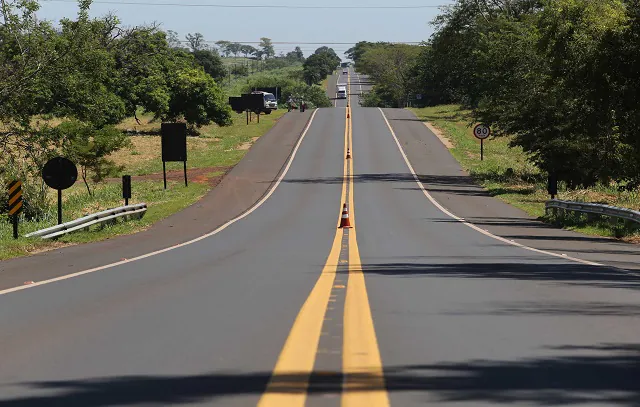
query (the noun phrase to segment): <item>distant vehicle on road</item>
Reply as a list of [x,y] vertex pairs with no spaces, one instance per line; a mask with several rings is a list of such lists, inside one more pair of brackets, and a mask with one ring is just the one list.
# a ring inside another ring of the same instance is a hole
[[348,69],[343,69],[343,74],[347,75],[346,74],[348,73]]
[[337,98],[340,99],[346,99],[347,97],[347,91],[346,86],[338,86],[337,89]]
[[255,91],[251,93],[254,94],[261,94],[263,95],[264,103],[264,107],[262,111],[262,112],[266,114],[270,114],[273,110],[277,110],[278,106],[278,104],[277,100],[273,94],[271,93],[260,91]]

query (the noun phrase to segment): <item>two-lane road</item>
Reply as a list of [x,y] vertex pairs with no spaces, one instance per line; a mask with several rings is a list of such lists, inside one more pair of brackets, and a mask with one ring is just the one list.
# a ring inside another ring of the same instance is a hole
[[[359,107],[358,94],[369,89],[366,78],[351,71],[343,80],[351,86],[349,108],[344,100],[336,100],[337,107],[317,110],[278,181],[258,206],[219,232],[175,249],[79,276],[16,291],[0,291],[0,407],[49,406],[166,406],[170,405],[271,406],[474,406],[505,405],[640,406],[639,361],[640,277],[633,273],[589,263],[607,263],[616,249],[627,260],[640,253],[635,247],[618,248],[609,242],[580,242],[582,248],[591,251],[586,261],[541,247],[525,246],[456,217],[449,210],[475,200],[481,194],[432,186],[433,176],[451,171],[451,162],[419,160],[438,149],[428,146],[436,137],[399,111]],[[352,229],[337,229],[344,202],[348,207]],[[513,225],[516,234],[527,236],[532,225]],[[487,198],[487,207],[504,205]],[[348,148],[353,159],[344,159]]]

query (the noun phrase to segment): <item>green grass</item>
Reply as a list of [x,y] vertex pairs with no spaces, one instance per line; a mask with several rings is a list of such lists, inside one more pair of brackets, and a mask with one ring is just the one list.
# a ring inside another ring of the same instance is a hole
[[[237,149],[237,147],[265,134],[287,111],[283,109],[279,109],[268,115],[260,115],[260,124],[257,123],[257,117],[252,114],[252,122],[247,126],[246,121],[246,115],[233,113],[234,125],[227,127],[220,127],[216,125],[205,126],[201,129],[199,137],[189,137],[187,141],[188,168],[215,167],[219,166],[226,167],[234,165],[243,157],[246,151]],[[156,136],[136,136],[131,138],[134,146],[132,150],[122,150],[116,154],[116,162],[125,166],[129,174],[136,175],[143,175],[162,172],[162,163],[160,159],[160,138]],[[183,168],[181,163],[167,163],[167,170]],[[156,128],[159,132],[159,122]]]
[[[0,260],[21,256],[67,245],[107,239],[119,235],[135,233],[170,215],[183,209],[200,199],[212,187],[206,182],[190,182],[187,188],[180,182],[169,182],[168,189],[164,191],[162,180],[133,180],[131,204],[142,202],[148,203],[148,210],[141,220],[119,221],[107,226],[94,226],[88,231],[80,231],[61,237],[55,241],[21,237],[15,241],[12,237],[12,227],[6,215],[0,215]],[[286,111],[278,110],[269,115],[261,115],[259,124],[255,120],[247,126],[245,115],[234,115],[234,124],[228,127],[208,126],[201,129],[201,137],[188,137],[188,168],[231,167],[241,160],[246,153],[251,142],[266,133]],[[89,196],[80,178],[73,187],[63,192],[63,221],[68,221],[88,214],[123,205],[120,182],[104,182],[96,185],[94,197]],[[132,149],[124,149],[113,155],[112,159],[125,167],[123,174],[140,175],[159,173],[163,170],[160,158],[160,136],[132,136]],[[21,220],[20,235],[55,225],[58,221],[53,192],[51,198],[52,206],[44,219],[38,222]],[[146,130],[159,129],[160,123],[147,123],[150,118],[139,116]],[[183,168],[181,163],[167,163],[167,170]],[[222,175],[222,171],[212,169],[206,176]]]
[[[640,236],[635,225],[614,224],[607,219],[588,219],[583,215],[568,216],[563,218],[545,217],[544,202],[549,199],[546,189],[546,177],[528,160],[528,156],[518,147],[509,147],[510,137],[490,138],[484,142],[484,160],[480,161],[480,142],[472,134],[472,120],[469,112],[456,105],[443,105],[431,107],[410,109],[422,120],[430,123],[440,130],[452,142],[453,148],[449,150],[465,170],[492,195],[523,210],[529,214],[540,219],[571,230],[575,230],[586,234],[613,237],[624,237],[632,241],[638,240]],[[640,210],[640,197],[638,192],[619,192],[616,185],[600,185],[587,189],[569,190],[562,183],[559,187],[558,199],[587,202],[594,202]]]
[[[162,182],[146,181],[134,182],[131,204],[142,202],[148,203],[148,209],[143,218],[138,220],[118,221],[110,225],[93,225],[89,231],[79,231],[60,237],[55,241],[21,237],[15,241],[12,237],[12,227],[5,215],[0,216],[0,260],[71,244],[103,240],[119,235],[135,233],[168,216],[194,203],[206,193],[208,189],[207,185],[192,183],[186,188],[183,183],[173,182],[169,183],[167,191],[163,189]],[[121,186],[117,183],[104,184],[99,186],[94,197],[89,197],[82,183],[78,183],[64,193],[63,221],[68,221],[98,211],[123,205]],[[57,212],[52,210],[47,215],[46,219],[40,222],[21,221],[19,227],[22,235],[57,224]]]

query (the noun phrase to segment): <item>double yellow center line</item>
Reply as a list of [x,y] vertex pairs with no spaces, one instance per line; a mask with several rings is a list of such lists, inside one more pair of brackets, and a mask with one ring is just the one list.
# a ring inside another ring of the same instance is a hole
[[[259,407],[303,407],[307,399],[310,378],[313,371],[326,313],[334,290],[346,289],[344,285],[335,284],[344,233],[348,233],[348,277],[344,307],[343,330],[342,372],[335,372],[334,377],[343,377],[341,406],[388,407],[389,403],[384,380],[382,365],[371,312],[357,242],[356,224],[354,216],[353,171],[353,159],[344,159],[341,202],[335,204],[338,211],[338,222],[342,213],[342,203],[348,199],[352,229],[347,231],[337,228],[331,249],[320,276],[298,315],[280,354],[268,385],[258,404]],[[347,148],[353,153],[351,111],[347,106],[343,157],[346,157]]]

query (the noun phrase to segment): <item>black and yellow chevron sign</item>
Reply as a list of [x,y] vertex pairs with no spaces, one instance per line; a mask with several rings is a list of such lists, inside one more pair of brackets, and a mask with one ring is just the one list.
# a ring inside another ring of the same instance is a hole
[[9,215],[17,215],[22,209],[23,204],[22,197],[22,185],[21,181],[11,181],[8,186],[9,202]]

